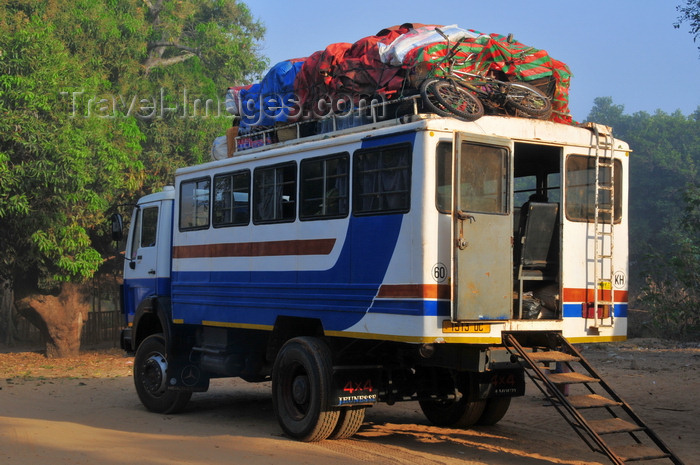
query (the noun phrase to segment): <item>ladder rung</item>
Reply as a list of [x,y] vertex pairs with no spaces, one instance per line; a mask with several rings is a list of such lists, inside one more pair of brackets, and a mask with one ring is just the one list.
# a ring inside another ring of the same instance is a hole
[[553,350],[547,351],[533,352],[527,354],[530,359],[537,362],[559,362],[578,361],[579,358],[562,352]]
[[618,418],[609,418],[611,419],[597,420],[588,420],[589,424],[594,431],[599,434],[609,434],[639,431],[646,429],[640,426]]
[[597,394],[590,394],[588,395],[583,395],[569,396],[567,399],[572,406],[578,409],[609,407],[623,405],[620,403]]
[[616,446],[613,451],[625,462],[660,459],[663,458],[670,457],[670,454],[664,452],[659,449],[639,444],[634,444],[636,445]]
[[574,372],[569,372],[565,373],[551,373],[546,376],[552,383],[557,384],[570,384],[583,383],[598,382],[599,380],[580,373]]
[[606,190],[611,191],[615,188],[612,186],[599,185],[598,188],[600,190]]

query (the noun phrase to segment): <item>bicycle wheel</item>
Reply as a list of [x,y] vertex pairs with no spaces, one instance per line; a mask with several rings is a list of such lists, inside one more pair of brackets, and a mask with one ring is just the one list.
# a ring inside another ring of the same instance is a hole
[[552,107],[550,99],[543,94],[540,90],[528,84],[522,83],[510,83],[507,88],[506,101],[506,105],[534,117],[545,118],[551,114]]
[[432,85],[433,94],[438,102],[448,110],[460,119],[466,121],[473,121],[484,115],[484,107],[481,101],[474,95],[467,90],[460,86],[448,81],[443,80]]
[[433,88],[436,83],[443,82],[443,80],[438,78],[428,78],[421,83],[420,88],[420,93],[425,106],[427,110],[441,116],[451,116],[451,113],[442,105],[437,101],[434,95],[434,90]]

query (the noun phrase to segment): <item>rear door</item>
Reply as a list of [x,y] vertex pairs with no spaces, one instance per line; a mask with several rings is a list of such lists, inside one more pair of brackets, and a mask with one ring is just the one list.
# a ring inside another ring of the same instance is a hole
[[511,182],[513,143],[507,139],[492,137],[478,137],[457,133],[454,140],[453,169],[453,211],[454,230],[453,255],[452,320],[498,320],[510,318],[513,301],[513,270],[512,266],[513,246],[513,226],[511,202]]

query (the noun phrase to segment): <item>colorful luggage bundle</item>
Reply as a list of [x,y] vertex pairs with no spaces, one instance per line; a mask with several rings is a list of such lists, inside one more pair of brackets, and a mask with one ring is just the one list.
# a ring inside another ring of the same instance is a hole
[[[254,132],[294,122],[319,121],[331,115],[347,115],[360,105],[375,99],[387,102],[416,94],[419,86],[426,77],[440,74],[438,66],[449,51],[448,44],[443,34],[449,38],[449,47],[458,43],[456,54],[462,70],[473,73],[497,73],[503,78],[513,81],[523,81],[537,87],[551,99],[553,110],[549,119],[556,122],[572,124],[568,106],[568,95],[571,73],[565,64],[550,57],[546,51],[527,46],[508,37],[497,34],[484,34],[474,30],[465,30],[455,25],[441,26],[406,23],[381,30],[376,35],[365,37],[354,43],[334,43],[308,57],[284,61],[273,66],[258,84],[229,88],[225,104],[230,113],[240,116],[240,133]],[[260,137],[259,146],[267,142],[268,135]],[[256,141],[249,141],[248,146],[256,146]]]

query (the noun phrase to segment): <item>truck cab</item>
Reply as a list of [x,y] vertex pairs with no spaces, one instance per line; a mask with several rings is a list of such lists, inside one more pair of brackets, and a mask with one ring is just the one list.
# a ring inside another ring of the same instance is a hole
[[162,191],[145,196],[139,200],[132,213],[131,233],[127,239],[125,256],[126,264],[124,268],[123,300],[126,329],[122,332],[121,347],[130,352],[135,351],[143,336],[137,337],[136,330],[141,319],[147,314],[145,322],[154,316],[153,305],[156,298],[163,298],[170,295],[172,226],[172,213],[176,190],[171,186],[165,186]]

